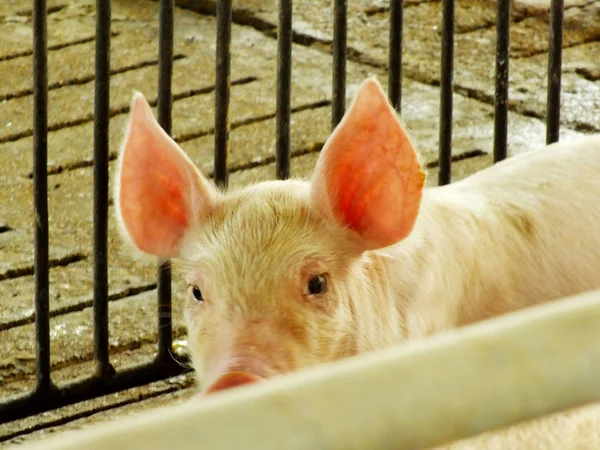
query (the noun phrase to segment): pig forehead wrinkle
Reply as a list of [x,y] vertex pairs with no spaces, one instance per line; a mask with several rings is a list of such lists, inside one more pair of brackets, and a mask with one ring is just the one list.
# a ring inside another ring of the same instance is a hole
[[228,266],[221,269],[238,272],[253,267],[257,271],[293,270],[292,264],[305,264],[308,259],[324,259],[334,260],[342,256],[344,246],[339,245],[340,233],[335,226],[320,216],[311,205],[306,185],[289,180],[282,182],[271,182],[263,183],[229,195],[224,199],[215,211],[198,241],[198,246],[204,256],[214,264]]

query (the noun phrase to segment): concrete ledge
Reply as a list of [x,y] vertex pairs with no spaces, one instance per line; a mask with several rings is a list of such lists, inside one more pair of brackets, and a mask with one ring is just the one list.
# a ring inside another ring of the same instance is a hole
[[173,407],[160,408],[123,421],[104,424],[20,447],[26,449],[163,449],[331,449],[407,449],[430,447],[600,399],[600,290],[531,308],[394,348],[303,371],[257,386],[245,387]]

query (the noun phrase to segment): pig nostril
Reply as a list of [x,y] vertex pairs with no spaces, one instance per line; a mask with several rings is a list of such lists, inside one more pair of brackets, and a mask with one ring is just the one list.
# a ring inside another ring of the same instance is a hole
[[263,378],[248,372],[230,372],[220,377],[206,390],[206,394],[208,394],[235,387],[258,382],[265,380]]

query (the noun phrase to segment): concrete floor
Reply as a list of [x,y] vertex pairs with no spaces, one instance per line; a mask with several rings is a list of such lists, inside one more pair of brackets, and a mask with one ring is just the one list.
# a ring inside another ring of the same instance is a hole
[[[49,92],[48,178],[50,222],[50,308],[58,314],[51,320],[52,360],[56,381],[64,381],[92,371],[92,314],[89,304],[92,293],[92,179],[95,0],[48,0]],[[34,383],[33,264],[32,151],[31,12],[21,0],[4,0],[0,19],[0,187],[0,399],[31,389]],[[230,188],[274,177],[275,113],[277,0],[235,0],[232,35]],[[490,0],[458,0],[456,8],[455,86],[453,130],[454,181],[492,163],[495,26],[495,2]],[[332,8],[330,0],[295,0],[294,5],[294,31],[292,95],[292,175],[308,177],[330,129]],[[214,85],[215,18],[213,0],[200,1],[197,13],[188,9],[189,0],[178,0],[175,17],[173,136],[206,174],[212,172],[214,97],[209,88]],[[549,0],[512,0],[509,124],[509,152],[510,156],[544,144]],[[439,116],[439,66],[441,1],[430,0],[405,0],[403,101],[401,114],[430,169],[428,183],[435,186]],[[158,3],[148,0],[113,0],[112,9],[110,163],[111,177],[133,89],[140,90],[151,100],[156,99],[157,71]],[[600,3],[595,0],[566,0],[564,45],[561,140],[600,131]],[[155,268],[133,260],[120,247],[110,206],[109,219],[110,347],[115,367],[150,358],[155,350]],[[18,442],[162,404],[183,400],[193,394],[192,377],[184,376],[0,426],[0,444]],[[388,2],[360,0],[348,4],[348,101],[364,77],[376,74],[386,86]],[[182,284],[175,274],[174,332],[177,339],[186,339],[178,297]]]

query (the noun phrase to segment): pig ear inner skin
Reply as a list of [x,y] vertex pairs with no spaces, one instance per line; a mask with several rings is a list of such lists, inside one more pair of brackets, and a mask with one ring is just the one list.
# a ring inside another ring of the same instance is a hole
[[360,251],[380,249],[395,244],[408,236],[414,227],[420,207],[425,180],[425,175],[418,160],[418,156],[407,134],[400,123],[378,81],[373,76],[362,83],[355,98],[341,121],[326,142],[318,159],[312,179],[311,199],[323,215],[334,219],[345,228],[350,230],[354,240]]
[[221,194],[199,171],[183,151],[161,127],[153,116],[151,108],[142,94],[136,92],[133,97],[130,118],[126,134],[121,149],[116,179],[115,198],[116,214],[121,227],[121,233],[142,253],[165,259],[180,257],[183,244],[190,232],[200,225],[210,213]]

